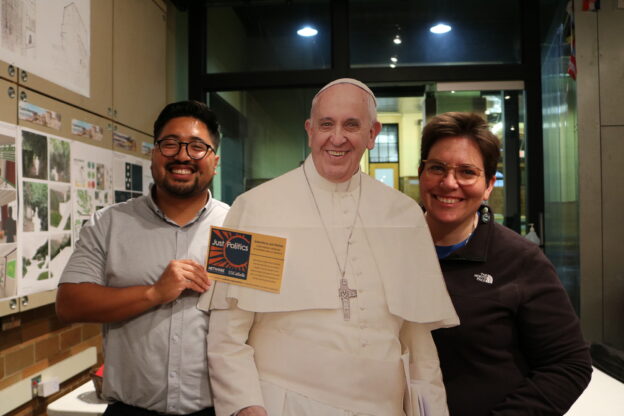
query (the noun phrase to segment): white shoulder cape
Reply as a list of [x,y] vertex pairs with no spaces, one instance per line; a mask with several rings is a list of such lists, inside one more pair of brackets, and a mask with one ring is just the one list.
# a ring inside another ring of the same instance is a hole
[[[281,292],[278,294],[217,282],[213,293],[203,296],[198,305],[199,309],[207,309],[212,296],[211,309],[224,309],[231,306],[231,302],[236,301],[240,309],[256,312],[277,312],[313,309],[340,309],[338,294],[339,272],[302,169],[298,168],[242,194],[233,204],[224,222],[224,227],[279,236],[287,239],[285,264]],[[391,313],[411,322],[430,323],[436,327],[457,325],[459,321],[445,286],[429,231],[420,208],[412,199],[359,171],[362,189],[359,212],[382,280],[388,306]],[[315,169],[309,157],[305,164]]]

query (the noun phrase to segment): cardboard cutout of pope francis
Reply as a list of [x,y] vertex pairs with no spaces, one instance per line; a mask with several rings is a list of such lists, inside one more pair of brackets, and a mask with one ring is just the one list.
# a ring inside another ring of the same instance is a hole
[[235,200],[223,226],[242,231],[271,235],[287,239],[280,294],[220,282],[216,283],[214,292],[201,298],[199,308],[211,309],[208,343],[209,370],[217,415],[323,416],[366,415],[447,416],[446,398],[437,355],[430,331],[437,328],[458,325],[458,320],[445,286],[429,232],[421,210],[412,199],[360,172],[360,159],[366,149],[372,149],[381,127],[376,115],[376,99],[368,87],[355,79],[339,79],[323,87],[313,99],[310,117],[305,123],[311,153],[302,166],[246,192]]

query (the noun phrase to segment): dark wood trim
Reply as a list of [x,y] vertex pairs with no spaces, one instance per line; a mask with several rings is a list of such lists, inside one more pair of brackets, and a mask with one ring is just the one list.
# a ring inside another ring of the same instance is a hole
[[188,73],[189,85],[188,92],[189,98],[203,102],[206,102],[206,90],[203,79],[206,73],[207,50],[206,25],[207,12],[205,3],[201,1],[196,1],[189,4],[188,21],[189,56]]
[[526,117],[525,133],[527,141],[526,145],[527,199],[527,223],[534,223],[542,241],[545,241],[543,218],[544,208],[544,183],[543,160],[542,106],[541,91],[541,55],[540,32],[535,29],[540,27],[539,12],[532,2],[525,0],[521,2],[522,24],[522,59],[526,71],[524,75],[525,89]]
[[205,92],[216,91],[243,90],[265,88],[297,88],[318,87],[339,77],[354,77],[366,83],[390,83],[417,84],[439,82],[490,81],[523,80],[528,68],[522,64],[514,65],[467,65],[448,67],[426,66],[397,68],[393,69],[383,68],[355,68],[339,71],[331,69],[313,70],[251,72],[244,73],[198,74],[196,81]]

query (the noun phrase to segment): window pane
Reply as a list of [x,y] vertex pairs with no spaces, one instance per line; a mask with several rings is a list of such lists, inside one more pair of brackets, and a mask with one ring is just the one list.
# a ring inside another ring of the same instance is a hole
[[[329,68],[331,64],[330,39],[330,13],[329,0],[308,0],[295,3],[280,1],[264,1],[259,3],[243,2],[234,2],[235,5],[215,5],[208,3],[207,8],[207,73],[215,73],[315,69]],[[307,37],[298,35],[297,31],[306,26],[316,29],[318,33],[314,36]]]
[[369,153],[369,161],[372,163],[383,163],[398,162],[398,124],[384,124],[376,139],[375,146]]
[[[542,64],[541,69],[544,173],[544,198],[545,232],[546,236],[544,248],[547,255],[552,262],[577,311],[580,305],[580,263],[579,224],[580,220],[579,203],[579,166],[577,121],[576,82],[568,74],[571,51],[570,38],[571,24],[565,13],[556,13],[555,7],[562,9],[560,5],[552,4],[550,13],[557,14],[559,19],[552,21],[552,27],[547,36],[542,42]],[[619,319],[615,315],[605,319]]]
[[210,93],[207,98],[209,104],[218,116],[221,126],[222,138],[219,150],[221,154],[218,173],[213,180],[213,184],[220,194],[215,192],[215,198],[231,203],[240,193],[299,166],[309,154],[307,135],[304,126],[305,120],[309,117],[311,101],[318,89],[295,89],[244,90]]
[[[352,67],[377,67],[452,64],[499,64],[520,62],[520,12],[517,0],[441,0],[434,1],[423,0],[350,0],[350,61]],[[441,34],[431,33],[430,28],[439,23],[444,23],[452,28],[449,32]],[[393,42],[397,36],[401,41],[400,45]]]

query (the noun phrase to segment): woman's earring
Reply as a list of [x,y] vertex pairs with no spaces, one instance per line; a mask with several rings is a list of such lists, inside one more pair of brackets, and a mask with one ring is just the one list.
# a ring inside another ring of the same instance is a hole
[[486,205],[482,205],[481,212],[481,221],[484,223],[488,223],[491,219],[491,214],[488,206]]

